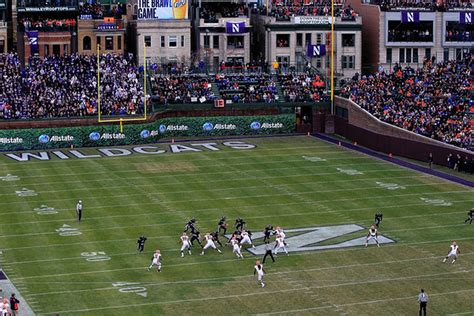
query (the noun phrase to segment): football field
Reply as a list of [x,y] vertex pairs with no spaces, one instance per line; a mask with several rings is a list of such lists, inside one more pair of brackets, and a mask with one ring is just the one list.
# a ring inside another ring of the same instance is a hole
[[[101,155],[94,158],[76,158],[67,150],[60,151],[70,159],[59,159],[57,154],[48,154],[44,160],[32,159],[22,162],[0,153],[0,230],[1,268],[38,315],[324,315],[418,315],[417,295],[422,287],[429,294],[428,315],[470,315],[474,313],[474,225],[464,224],[467,211],[474,206],[474,189],[395,165],[306,136],[292,137],[254,138],[238,140],[198,141],[175,144],[161,144],[154,148],[135,150],[125,146],[132,154],[107,158],[95,148],[79,150],[84,155]],[[195,245],[192,254],[181,259],[179,238],[187,221],[195,216],[201,234],[215,230],[221,216],[227,216],[230,233],[236,217],[242,217],[255,238],[256,250],[243,251],[244,259],[238,260],[227,245],[221,254],[211,250],[201,257],[199,247]],[[286,229],[290,256],[279,253],[274,264],[269,260],[264,264],[266,288],[259,287],[253,274],[255,262],[261,255],[263,240],[260,233],[268,223]],[[365,237],[378,209],[384,214],[379,231],[383,245],[364,247]],[[458,242],[462,254],[455,263],[441,263],[453,239]],[[147,270],[154,249],[160,249],[163,257],[163,271]],[[137,254],[136,240],[143,233],[147,238],[144,254]],[[75,207],[78,200],[84,201],[83,221],[77,222]]]

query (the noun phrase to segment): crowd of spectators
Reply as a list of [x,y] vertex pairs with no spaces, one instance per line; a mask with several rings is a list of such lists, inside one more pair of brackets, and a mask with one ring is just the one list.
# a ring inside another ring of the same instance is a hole
[[347,97],[381,120],[428,137],[461,147],[468,148],[472,145],[472,134],[469,114],[474,88],[472,80],[474,72],[474,60],[469,55],[465,60],[458,62],[454,61],[435,63],[434,58],[425,60],[422,68],[414,69],[410,67],[402,68],[396,65],[392,73],[381,71],[374,75],[360,77],[356,75],[349,84],[342,89],[342,95]]
[[271,103],[278,100],[278,95],[276,85],[272,77],[268,74],[260,72],[253,73],[229,74],[220,74],[216,75],[215,81],[220,92],[221,96],[224,100],[230,100],[234,103],[258,103],[262,102],[267,103]]
[[442,11],[446,11],[452,9],[464,9],[473,8],[472,0],[445,0],[441,2],[436,1],[432,0],[370,0],[371,3],[380,5],[382,11],[388,11],[392,9],[405,8],[414,8],[433,11],[435,10]]
[[79,8],[79,15],[81,19],[90,19],[88,18],[96,19],[100,19],[104,17],[115,17],[120,18],[124,14],[126,14],[126,6],[121,4],[110,7],[106,7],[102,5],[100,1],[91,1],[93,2],[80,3]]
[[160,104],[186,104],[198,102],[201,103],[206,103],[214,101],[214,94],[210,83],[206,76],[188,74],[190,75],[170,74],[172,75],[155,75],[150,78],[152,92],[154,100]]
[[428,27],[424,28],[421,26],[416,28],[406,29],[401,27],[394,29],[390,29],[388,32],[388,41],[391,42],[433,42],[433,36],[432,29]]
[[20,30],[27,32],[31,30],[36,30],[44,32],[71,31],[76,25],[76,19],[58,19],[40,18],[36,19],[30,18],[22,18],[19,23],[20,23]]
[[460,29],[452,29],[446,32],[446,41],[450,42],[454,41],[455,42],[474,42],[474,31],[458,28]]
[[217,23],[219,18],[223,17],[224,18],[244,16],[248,16],[248,8],[244,4],[230,3],[203,3],[203,4],[200,10],[200,18],[203,19],[207,23]]
[[[28,67],[21,69],[18,56],[14,54],[0,55],[0,75],[3,79],[0,83],[0,118],[7,119],[25,119],[97,115],[98,110],[97,71],[97,56],[84,56],[75,54],[63,57],[53,56],[47,57],[42,60],[38,58],[32,58]],[[134,65],[132,55],[125,56],[106,54],[100,56],[100,69],[101,111],[102,115],[110,115],[139,114],[143,112],[143,102],[144,94],[139,75],[140,69]]]
[[[292,0],[272,0],[271,6],[268,11],[268,15],[274,17],[279,21],[289,21],[292,16],[331,16],[331,2],[324,0],[320,1]],[[354,20],[358,15],[354,9],[350,6],[344,6],[341,4],[335,5],[335,16],[340,17],[344,20]],[[267,8],[263,6],[258,9],[260,14],[267,15]]]
[[446,163],[447,167],[456,171],[461,172],[469,173],[473,174],[474,172],[474,157],[470,159],[467,155],[463,157],[462,155],[458,154],[450,154],[447,156]]
[[283,96],[286,102],[315,102],[328,101],[328,97],[325,93],[325,82],[321,79],[319,75],[306,72],[300,73],[288,73],[279,75],[279,79],[282,89]]

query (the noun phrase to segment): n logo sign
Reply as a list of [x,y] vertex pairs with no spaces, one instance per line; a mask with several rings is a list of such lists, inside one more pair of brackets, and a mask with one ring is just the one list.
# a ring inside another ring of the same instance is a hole
[[[295,233],[301,233],[284,239],[288,243],[287,250],[290,252],[297,252],[316,251],[359,246],[363,246],[366,240],[366,228],[356,224],[347,224],[343,225],[292,229],[285,230],[285,233],[292,235]],[[332,244],[318,245],[318,243],[343,236],[355,232],[360,232],[361,237],[344,241],[338,242]],[[255,249],[249,248],[248,251],[255,255],[261,255],[265,254],[265,245],[258,245]],[[395,241],[379,234],[378,239],[380,244],[394,243]],[[261,231],[257,233],[253,233],[252,238],[254,241],[265,236]]]

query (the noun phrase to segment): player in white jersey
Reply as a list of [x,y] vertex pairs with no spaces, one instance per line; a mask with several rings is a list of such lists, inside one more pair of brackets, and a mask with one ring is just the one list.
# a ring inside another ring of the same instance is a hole
[[446,261],[449,257],[453,257],[453,259],[452,263],[454,263],[459,255],[460,254],[460,250],[459,247],[455,241],[453,241],[450,247],[450,249],[447,256],[444,258],[443,262],[447,262]]
[[373,239],[376,243],[379,248],[380,246],[380,245],[378,241],[378,232],[374,225],[372,225],[368,232],[366,241],[365,246],[366,247],[368,246],[368,242]]
[[189,239],[188,235],[185,233],[184,232],[180,238],[182,245],[181,250],[180,248],[181,257],[184,257],[184,250],[187,249],[189,254],[190,255],[191,255],[191,251]]
[[249,234],[246,230],[243,230],[241,234],[241,238],[240,245],[241,246],[245,244],[249,244],[250,245],[254,248],[255,248]]
[[266,273],[264,269],[263,270],[263,265],[259,262],[261,261],[256,261],[256,264],[254,268],[254,275],[257,274],[257,284],[259,284],[263,287],[261,288],[265,287],[265,284],[263,282],[264,273]]
[[157,271],[160,272],[161,272],[161,267],[162,265],[161,260],[162,262],[162,257],[160,251],[161,250],[156,250],[152,258],[152,260],[151,264],[148,268],[148,272],[153,266],[157,266]]
[[201,255],[204,255],[206,249],[207,250],[208,248],[212,248],[216,250],[220,253],[222,252],[216,247],[216,246],[214,242],[213,237],[210,233],[207,233],[204,238],[205,242],[206,240],[206,244],[203,248]]
[[274,254],[277,255],[278,251],[281,249],[283,249],[288,257],[288,255],[289,255],[287,250],[286,247],[284,240],[280,235],[277,235],[276,238],[275,242],[276,242],[274,250]]
[[237,241],[236,237],[233,237],[230,241],[230,243],[233,248],[233,253],[236,254],[237,258],[239,258],[244,259],[244,258],[241,252],[241,248],[240,248],[238,240]]
[[280,237],[283,241],[284,245],[287,246],[287,244],[285,240],[286,236],[286,235],[281,227],[277,226],[279,227],[276,227],[275,234]]

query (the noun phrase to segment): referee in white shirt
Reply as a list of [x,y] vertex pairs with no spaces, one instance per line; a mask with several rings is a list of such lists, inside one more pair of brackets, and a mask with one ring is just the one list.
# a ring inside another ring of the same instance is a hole
[[78,221],[80,222],[82,217],[82,202],[80,199],[76,205],[76,212],[78,217]]
[[426,309],[428,300],[428,296],[425,292],[424,289],[421,289],[421,291],[418,297],[418,301],[420,305],[419,314],[419,316],[423,315],[422,314],[422,309],[423,311],[424,316],[426,316]]

